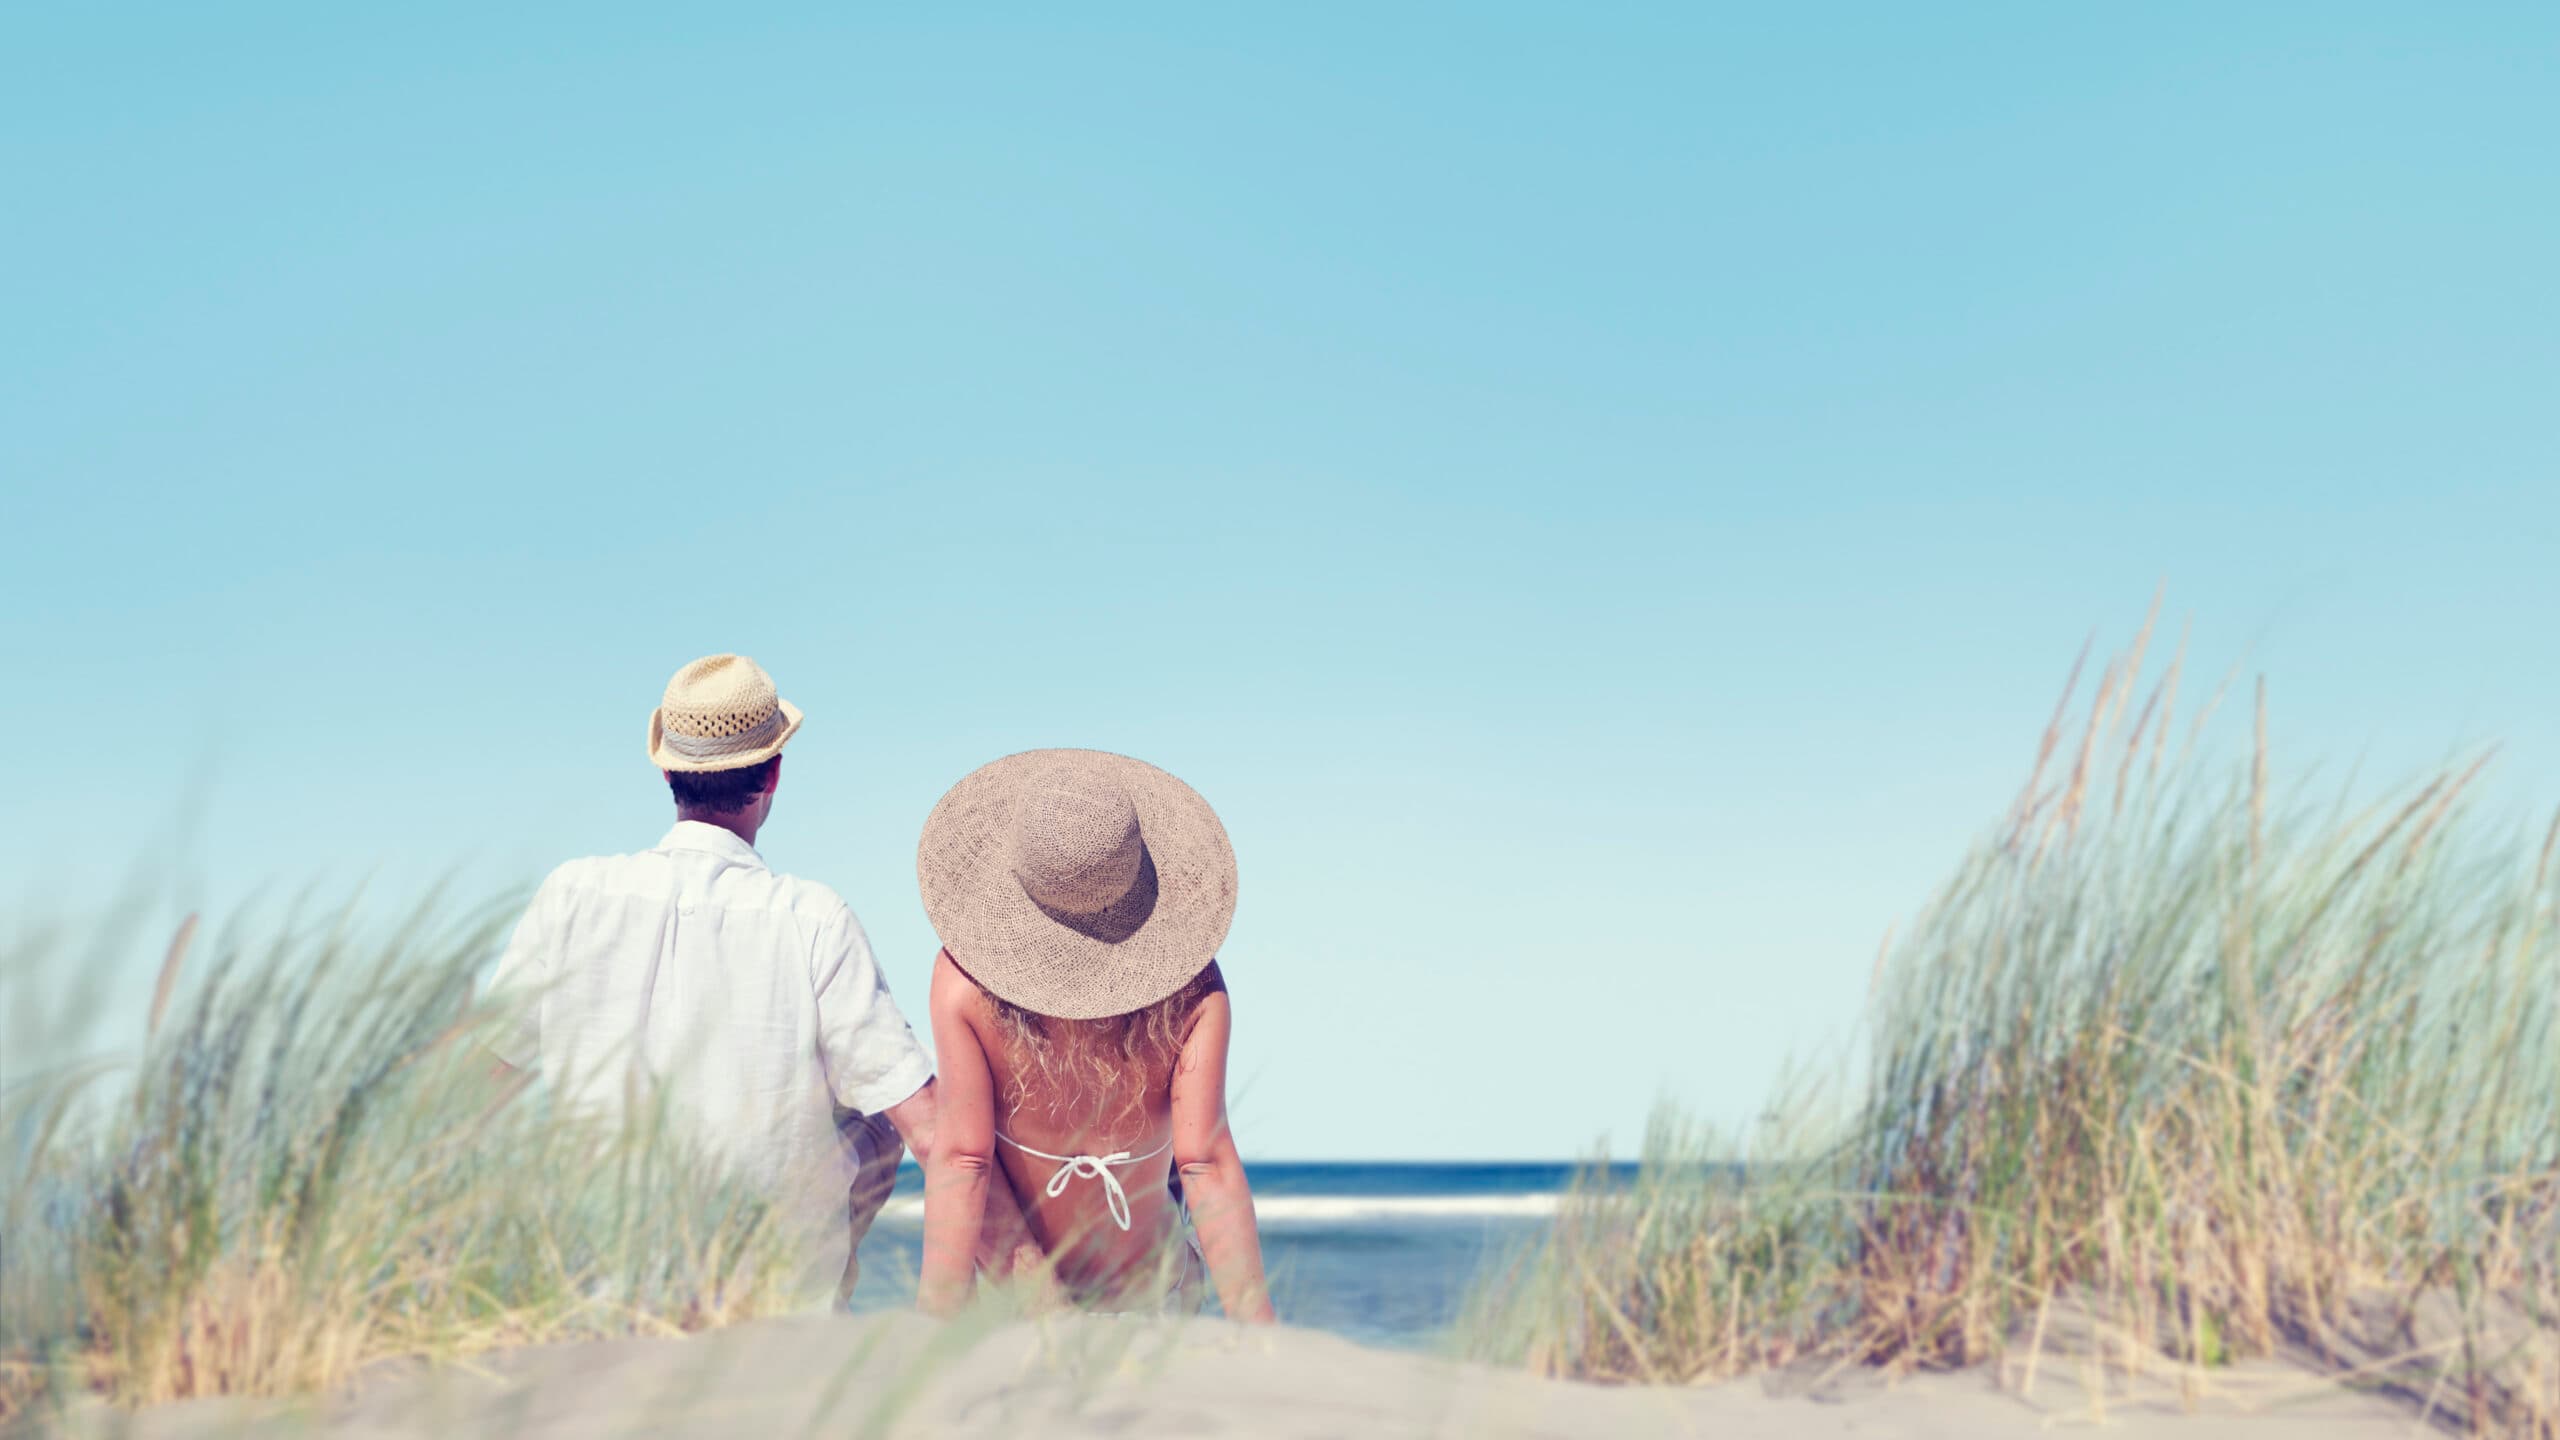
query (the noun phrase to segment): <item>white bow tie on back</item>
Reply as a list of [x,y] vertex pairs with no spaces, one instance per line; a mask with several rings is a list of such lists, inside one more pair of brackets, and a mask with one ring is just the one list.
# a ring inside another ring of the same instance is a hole
[[1132,1220],[1128,1197],[1113,1168],[1153,1158],[1170,1148],[1170,1140],[1143,1155],[1134,1155],[1124,1150],[1105,1155],[1058,1155],[1035,1149],[997,1131],[998,1139],[1031,1157],[1059,1163],[1059,1167],[1051,1176],[1043,1191],[1049,1198],[1058,1198],[1078,1178],[1098,1178],[1104,1186],[1107,1209],[1118,1228],[1124,1232],[1131,1228]]

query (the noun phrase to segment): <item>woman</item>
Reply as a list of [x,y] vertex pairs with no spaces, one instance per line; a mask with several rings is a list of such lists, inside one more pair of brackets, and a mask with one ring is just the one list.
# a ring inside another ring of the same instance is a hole
[[1042,750],[1004,758],[973,772],[943,797],[926,824],[917,862],[925,906],[942,943],[929,1000],[940,1068],[939,1134],[928,1161],[921,1304],[946,1315],[969,1297],[980,1223],[994,1183],[1009,1186],[1061,1285],[1079,1301],[1106,1310],[1196,1309],[1206,1272],[1230,1318],[1270,1321],[1251,1195],[1223,1107],[1231,1006],[1214,956],[1233,915],[1236,866],[1223,828],[1204,800],[1172,775],[1126,757],[1085,750]]

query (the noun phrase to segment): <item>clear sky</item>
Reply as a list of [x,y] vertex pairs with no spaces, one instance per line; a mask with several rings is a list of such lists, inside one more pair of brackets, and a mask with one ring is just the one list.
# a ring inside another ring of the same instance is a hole
[[455,864],[487,894],[573,855],[648,846],[669,819],[642,731],[668,673],[710,650],[753,654],[806,711],[765,853],[851,899],[915,1014],[933,947],[912,880],[914,835],[938,793],[980,761],[1042,744],[1121,749],[1183,775],[1223,813],[1243,869],[1232,941],[1240,1137],[1261,1156],[1558,1156],[1635,1133],[1658,1094],[1740,1122],[1784,1064],[1852,1034],[1875,947],[2002,809],[2082,639],[2123,640],[2162,581],[2208,678],[2235,663],[2270,674],[2279,759],[2402,775],[2484,739],[2506,742],[2492,794],[2520,817],[2560,802],[2560,8],[2323,4],[2287,6],[1227,7],[17,6],[0,41],[0,620],[19,763],[0,851],[21,917],[88,902],[159,845],[181,852],[180,904],[314,882],[405,894]]

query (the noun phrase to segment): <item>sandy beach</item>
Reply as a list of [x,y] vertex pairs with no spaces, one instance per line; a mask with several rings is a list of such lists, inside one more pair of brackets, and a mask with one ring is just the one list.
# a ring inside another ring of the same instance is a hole
[[2351,1392],[2280,1364],[2232,1367],[2189,1405],[2168,1386],[2128,1394],[2118,1385],[2096,1406],[2079,1365],[2049,1355],[2028,1397],[1999,1388],[1988,1370],[1887,1379],[1868,1371],[1822,1381],[1803,1373],[1696,1388],[1599,1387],[1362,1347],[1324,1332],[1203,1322],[1174,1326],[1075,1316],[991,1327],[941,1326],[912,1314],[850,1319],[811,1317],[761,1322],[695,1337],[539,1347],[488,1357],[469,1368],[386,1367],[349,1395],[291,1405],[228,1400],[181,1402],[130,1415],[97,1406],[76,1413],[55,1433],[165,1440],[320,1434],[336,1437],[517,1436],[543,1440],[614,1436],[853,1435],[873,1436],[1312,1437],[2037,1436],[2102,1423],[2117,1436],[2146,1437],[2408,1436],[2417,1426],[2414,1406]]

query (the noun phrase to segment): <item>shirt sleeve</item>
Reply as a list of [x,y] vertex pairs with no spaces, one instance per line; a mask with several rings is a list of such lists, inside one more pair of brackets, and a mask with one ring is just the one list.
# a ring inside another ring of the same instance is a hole
[[490,998],[499,1011],[486,1043],[492,1054],[508,1065],[527,1070],[537,1069],[540,1055],[540,1000],[553,978],[555,957],[562,941],[558,919],[561,911],[559,875],[555,872],[540,886],[499,958],[490,985]]
[[908,1099],[931,1078],[931,1063],[886,987],[863,929],[849,908],[842,908],[820,929],[813,961],[821,1061],[837,1103],[870,1116]]

